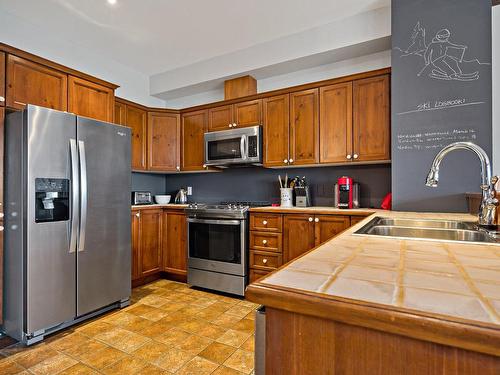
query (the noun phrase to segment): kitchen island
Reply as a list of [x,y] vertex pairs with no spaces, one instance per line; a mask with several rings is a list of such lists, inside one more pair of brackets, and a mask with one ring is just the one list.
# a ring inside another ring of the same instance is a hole
[[500,245],[392,238],[353,234],[376,216],[402,218],[437,219],[475,221],[474,215],[385,212],[378,211],[334,238],[247,287],[246,298],[266,306],[266,374],[500,374]]

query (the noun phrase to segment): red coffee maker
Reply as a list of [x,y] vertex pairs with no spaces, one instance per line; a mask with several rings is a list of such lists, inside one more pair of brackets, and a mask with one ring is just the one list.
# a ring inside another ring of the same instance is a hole
[[359,208],[359,183],[354,183],[352,177],[343,176],[338,179],[338,181],[335,185],[335,207],[343,209],[348,209]]

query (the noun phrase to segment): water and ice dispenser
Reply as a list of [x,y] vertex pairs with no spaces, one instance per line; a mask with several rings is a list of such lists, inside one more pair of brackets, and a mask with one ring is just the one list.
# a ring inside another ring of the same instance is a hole
[[70,190],[70,184],[68,179],[36,178],[35,181],[35,222],[39,223],[46,222],[64,221],[69,219],[69,213],[70,205],[69,200]]

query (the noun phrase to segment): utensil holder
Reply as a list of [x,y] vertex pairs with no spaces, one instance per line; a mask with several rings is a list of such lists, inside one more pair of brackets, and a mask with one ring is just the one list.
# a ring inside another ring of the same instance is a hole
[[293,188],[280,188],[281,202],[281,207],[293,207]]

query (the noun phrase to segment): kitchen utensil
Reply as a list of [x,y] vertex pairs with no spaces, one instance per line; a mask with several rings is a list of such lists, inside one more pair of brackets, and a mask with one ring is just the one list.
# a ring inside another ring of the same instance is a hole
[[178,204],[186,204],[188,199],[187,198],[187,190],[183,188],[181,188],[176,195],[175,199],[175,203]]

